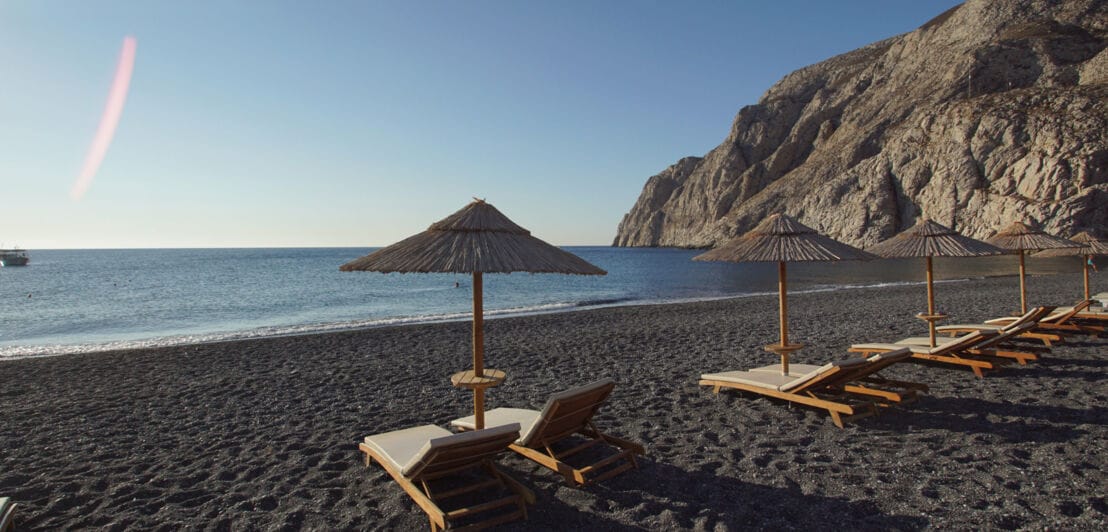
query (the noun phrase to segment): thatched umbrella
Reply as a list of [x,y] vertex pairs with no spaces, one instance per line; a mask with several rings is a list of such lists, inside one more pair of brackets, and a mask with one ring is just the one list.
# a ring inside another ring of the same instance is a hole
[[779,277],[779,300],[780,344],[766,345],[766,350],[780,354],[782,361],[782,375],[788,375],[788,360],[790,353],[801,348],[803,344],[790,344],[788,339],[786,262],[834,261],[841,260],[867,260],[875,257],[868,253],[819,234],[814,230],[785,215],[774,213],[751,231],[693,259],[699,261],[746,262],[777,262]]
[[1020,222],[1014,222],[986,241],[1000,248],[1018,253],[1019,257],[1019,274],[1020,282],[1021,314],[1026,313],[1025,264],[1025,251],[1030,250],[1035,251],[1049,249],[1081,247],[1080,245],[1071,241],[1050,235],[1039,229]]
[[927,298],[928,309],[927,314],[918,316],[928,322],[931,348],[936,346],[936,335],[935,322],[946,317],[936,313],[934,301],[932,257],[970,257],[1002,254],[1003,250],[986,243],[962,235],[951,229],[927,219],[921,219],[914,226],[867,250],[882,257],[895,258],[924,257],[926,261]]
[[497,385],[504,380],[504,373],[497,370],[485,370],[483,363],[483,300],[482,274],[515,272],[605,275],[605,271],[572,254],[531,236],[530,232],[515,224],[494,207],[482,200],[475,200],[464,208],[432,225],[425,231],[341,266],[340,271],[355,271],[443,273],[473,273],[473,369],[452,375],[453,385],[474,389],[475,422],[477,429],[484,428],[484,389]]
[[1090,299],[1090,289],[1089,266],[1093,256],[1100,255],[1108,255],[1108,240],[1095,237],[1086,232],[1082,232],[1069,239],[1072,241],[1081,245],[1081,247],[1048,249],[1037,253],[1036,256],[1070,256],[1077,255],[1082,256],[1084,283],[1084,300]]

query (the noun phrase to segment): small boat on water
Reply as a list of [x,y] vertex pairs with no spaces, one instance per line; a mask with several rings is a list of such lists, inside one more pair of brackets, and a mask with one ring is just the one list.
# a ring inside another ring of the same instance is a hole
[[11,266],[24,266],[28,264],[30,260],[27,251],[22,249],[0,249],[0,266],[6,267]]

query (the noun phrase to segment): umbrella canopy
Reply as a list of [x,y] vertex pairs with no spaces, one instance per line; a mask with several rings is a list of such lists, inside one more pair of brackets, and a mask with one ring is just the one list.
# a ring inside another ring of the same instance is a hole
[[514,223],[493,206],[481,200],[475,200],[457,212],[433,224],[425,231],[340,266],[341,271],[354,271],[442,273],[506,273],[517,272],[604,275],[605,271],[572,254],[532,236],[529,231]]
[[951,229],[927,219],[921,219],[912,227],[869,249],[874,254],[888,258],[907,258],[922,257],[926,258],[926,268],[928,313],[919,317],[928,322],[930,343],[933,348],[936,344],[935,322],[946,317],[936,313],[934,301],[932,257],[972,257],[1003,254],[1003,250],[991,245],[962,235]]
[[1036,254],[1036,256],[1071,256],[1075,255],[1082,256],[1084,283],[1084,299],[1088,300],[1090,296],[1089,266],[1093,256],[1100,255],[1108,255],[1108,239],[1098,238],[1086,232],[1082,232],[1069,239],[1082,247],[1046,249]]
[[788,375],[788,359],[790,353],[800,348],[802,344],[790,344],[788,338],[787,303],[787,283],[786,262],[834,261],[839,260],[868,260],[876,257],[866,252],[824,236],[794,219],[781,214],[774,214],[764,220],[751,231],[716,248],[693,258],[698,261],[747,262],[777,262],[779,277],[779,300],[780,344],[767,346],[766,349],[778,353],[782,360],[782,374]]
[[745,262],[795,262],[853,260],[868,260],[876,257],[871,254],[820,234],[790,217],[780,214],[775,214],[768,217],[751,231],[701,255],[696,256],[693,260],[706,261]]
[[991,244],[1006,250],[1016,252],[1019,256],[1019,267],[1021,306],[1021,314],[1026,313],[1026,305],[1025,264],[1024,255],[1027,250],[1035,251],[1049,249],[1079,247],[1079,245],[1071,241],[1050,235],[1040,229],[1018,221],[1011,224],[986,241]]
[[472,388],[475,395],[475,423],[479,429],[484,427],[484,389],[499,384],[503,379],[503,373],[495,370],[486,375],[483,365],[483,273],[508,273],[515,272],[605,275],[605,271],[572,254],[531,236],[530,232],[514,223],[494,207],[483,200],[476,200],[444,219],[431,225],[428,230],[340,266],[340,271],[471,273],[473,278],[473,370],[456,374],[452,379],[455,385]]

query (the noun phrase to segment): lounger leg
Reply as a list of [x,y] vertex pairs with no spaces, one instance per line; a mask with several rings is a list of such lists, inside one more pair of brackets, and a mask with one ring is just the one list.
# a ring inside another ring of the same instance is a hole
[[365,443],[359,443],[359,449],[365,456],[365,461],[366,467],[370,466],[372,462],[371,455],[367,447],[364,447]]
[[982,368],[974,366],[971,367],[971,368],[974,374],[979,378],[983,378],[984,374]]
[[830,415],[833,422],[836,426],[840,428],[844,428],[843,420],[839,413],[832,410],[829,410]]

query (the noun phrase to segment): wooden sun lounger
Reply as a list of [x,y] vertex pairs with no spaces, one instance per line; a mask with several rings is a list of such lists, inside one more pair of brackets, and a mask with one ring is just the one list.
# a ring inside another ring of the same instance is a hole
[[[1060,339],[1069,334],[1083,334],[1097,336],[1104,331],[1104,327],[1079,323],[1075,318],[1090,306],[1092,300],[1083,300],[1070,307],[1059,307],[1051,314],[1039,320],[1033,332],[1045,335],[1054,335]],[[998,318],[990,320],[986,320],[986,324],[1005,325],[1011,322],[1012,318]]]
[[1099,333],[1104,332],[1106,323],[1108,325],[1108,310],[1103,306],[1094,305],[1098,302],[1095,297],[1092,299],[1086,300],[1089,304],[1079,311],[1072,319],[1073,322],[1082,325],[1093,327]]
[[[985,338],[975,345],[965,348],[962,352],[967,354],[985,357],[993,357],[1016,360],[1020,365],[1026,365],[1028,361],[1038,360],[1038,354],[1032,350],[1018,350],[1004,346],[1007,341],[1035,327],[1035,323],[1024,323],[1014,327],[1005,327],[996,335],[990,338]],[[930,347],[930,337],[909,337],[892,343],[899,345],[912,345]],[[936,339],[937,346],[945,345],[958,340],[958,338],[945,337]]]
[[11,501],[9,497],[0,498],[0,532],[12,532],[15,530],[14,523],[14,513],[17,505]]
[[[994,323],[994,320],[989,320],[984,323],[964,324],[955,324],[940,326],[935,329],[938,333],[952,336],[958,336],[977,331],[994,331],[998,333],[1029,323],[1034,324],[1056,312],[1056,307],[1048,306],[1042,306],[1033,308],[1021,316],[1013,318],[999,318],[1002,322]],[[1063,340],[1062,335],[1051,332],[1040,331],[1033,327],[1020,333],[1015,337],[1024,340],[1038,340],[1048,347],[1054,342],[1059,342]]]
[[862,367],[868,367],[870,375],[876,371],[877,366],[870,366],[865,358],[853,358],[816,366],[809,367],[810,371],[785,375],[762,368],[756,371],[732,371],[702,375],[698,384],[713,387],[713,392],[718,393],[723,388],[735,389],[827,410],[834,424],[840,428],[844,427],[844,422],[877,414],[877,404],[871,399],[863,400],[852,394],[846,393],[845,387],[850,383],[866,375]]
[[1088,322],[1092,322],[1095,324],[1108,323],[1108,311],[1102,310],[1103,309],[1093,310],[1088,309],[1077,314],[1074,319],[1080,323]]
[[1002,359],[994,359],[986,360],[974,357],[965,350],[971,349],[983,341],[999,334],[995,331],[975,331],[955,339],[955,340],[932,348],[927,345],[904,345],[893,343],[883,343],[855,344],[850,347],[849,351],[868,355],[907,348],[912,352],[912,360],[928,361],[951,365],[969,367],[977,377],[982,378],[985,370],[992,370],[997,368]]
[[[432,531],[457,527],[478,529],[526,518],[526,504],[535,500],[532,492],[496,468],[491,459],[508,448],[509,444],[519,436],[519,424],[510,424],[464,434],[456,434],[435,425],[427,425],[367,436],[358,448],[366,454],[366,466],[375,459],[428,515]],[[466,506],[447,511],[439,505],[444,501],[464,496]],[[432,484],[452,483],[451,486],[432,488]],[[473,503],[469,499],[489,499],[483,495],[497,498]]]
[[[910,351],[906,348],[896,351],[879,353],[864,359],[868,364],[859,366],[850,373],[844,373],[841,378],[847,383],[842,386],[845,392],[877,400],[877,406],[888,406],[892,403],[906,404],[915,401],[921,393],[925,393],[930,390],[926,384],[889,379],[879,376],[880,371],[896,363],[907,360],[911,355]],[[790,372],[802,375],[819,370],[821,366],[805,364],[790,364]],[[781,368],[780,363],[748,370],[758,372],[770,372],[780,374]]]
[[[584,486],[601,481],[636,467],[635,455],[645,455],[645,449],[639,444],[600,432],[591,419],[616,386],[612,379],[605,379],[588,385],[554,394],[548,400],[541,411],[513,408],[498,408],[485,412],[486,426],[508,423],[517,423],[524,428],[520,436],[508,447],[513,451],[545,467],[562,474],[568,484]],[[606,444],[616,449],[614,453],[588,465],[574,467],[563,460],[600,444]],[[473,430],[474,416],[452,420],[451,425],[458,430]],[[585,441],[562,451],[555,451],[554,447],[570,442],[578,436],[583,436]]]

